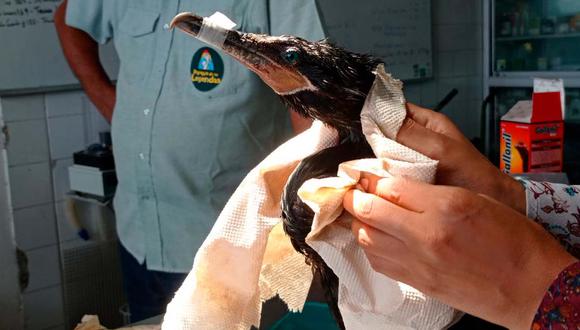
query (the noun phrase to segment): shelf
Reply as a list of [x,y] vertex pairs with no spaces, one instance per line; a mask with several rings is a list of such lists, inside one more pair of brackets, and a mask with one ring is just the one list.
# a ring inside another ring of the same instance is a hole
[[523,36],[503,37],[497,37],[494,39],[498,42],[523,41],[530,40],[556,39],[571,38],[580,37],[580,32],[573,32],[575,33],[557,34],[532,35]]
[[494,76],[488,77],[487,82],[488,86],[493,87],[533,87],[533,77],[552,79],[556,79],[560,78],[564,80],[564,84],[565,88],[580,88],[580,75],[578,74],[551,72],[511,72],[513,73],[504,74],[500,76]]

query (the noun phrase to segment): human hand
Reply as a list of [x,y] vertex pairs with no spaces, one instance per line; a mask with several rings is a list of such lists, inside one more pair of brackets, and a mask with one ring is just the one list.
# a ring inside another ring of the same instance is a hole
[[398,142],[426,155],[431,158],[439,161],[436,180],[437,184],[461,187],[487,195],[525,214],[526,210],[525,199],[525,192],[521,184],[509,176],[503,173],[484,157],[449,119],[442,114],[408,103],[408,116],[397,136]]
[[365,174],[361,183],[366,192],[355,190],[349,192],[344,199],[344,208],[360,220],[353,221],[352,230],[359,244],[363,249],[374,270],[411,286],[460,310],[512,329],[530,329],[535,312],[551,283],[564,268],[576,261],[547,233],[538,225],[513,209],[486,196],[476,194],[461,188],[431,185],[403,179],[382,179]]

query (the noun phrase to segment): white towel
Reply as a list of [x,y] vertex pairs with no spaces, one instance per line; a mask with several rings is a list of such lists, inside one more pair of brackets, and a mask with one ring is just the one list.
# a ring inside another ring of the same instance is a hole
[[[228,202],[203,245],[197,253],[192,270],[168,307],[163,326],[164,330],[185,329],[247,329],[260,323],[261,302],[278,294],[287,303],[290,310],[299,311],[303,307],[312,279],[311,268],[304,263],[304,257],[294,251],[282,230],[280,202],[284,187],[290,175],[302,159],[337,143],[337,132],[316,121],[310,129],[281,146],[250,172]],[[341,216],[343,195],[358,182],[360,171],[366,171],[385,176],[407,176],[429,182],[433,182],[437,162],[399,144],[394,139],[406,116],[405,99],[402,92],[402,83],[384,72],[383,66],[377,68],[375,84],[369,94],[361,115],[364,133],[377,158],[344,163],[340,167],[339,178],[307,181],[299,192],[300,197],[317,212],[308,241],[339,277],[339,306],[347,329],[443,329],[455,319],[456,311],[404,284],[399,283],[373,271],[350,231],[348,215]],[[332,187],[323,194],[319,193],[322,187]]]

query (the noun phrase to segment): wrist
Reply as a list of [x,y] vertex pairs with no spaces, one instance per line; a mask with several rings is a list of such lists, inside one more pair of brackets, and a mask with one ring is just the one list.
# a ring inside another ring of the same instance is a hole
[[525,216],[526,214],[526,199],[525,188],[521,183],[510,176],[502,173],[501,178],[498,182],[497,193],[496,199],[501,202],[509,206],[517,211],[521,214]]

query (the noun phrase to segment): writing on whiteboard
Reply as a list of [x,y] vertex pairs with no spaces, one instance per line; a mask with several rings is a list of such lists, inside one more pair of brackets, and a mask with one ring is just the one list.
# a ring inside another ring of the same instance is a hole
[[31,26],[35,26],[45,24],[52,24],[54,12],[61,0],[0,0],[0,29],[15,28],[22,29]]
[[431,15],[431,0],[366,0],[363,6],[360,1],[344,0],[319,0],[326,26],[326,30],[331,40],[338,45],[359,53],[369,53],[381,59],[385,62],[387,70],[402,79],[418,79],[432,77]]

